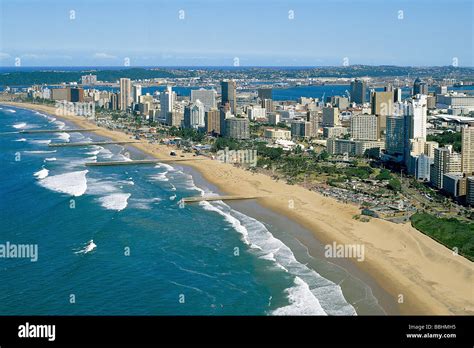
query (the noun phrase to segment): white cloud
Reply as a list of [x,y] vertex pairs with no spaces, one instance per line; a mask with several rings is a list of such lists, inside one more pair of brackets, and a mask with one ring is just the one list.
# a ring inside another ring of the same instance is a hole
[[118,57],[102,52],[98,53],[96,53],[94,54],[94,58],[101,59],[115,59]]
[[0,59],[6,59],[11,57],[11,55],[7,53],[1,52],[0,53]]

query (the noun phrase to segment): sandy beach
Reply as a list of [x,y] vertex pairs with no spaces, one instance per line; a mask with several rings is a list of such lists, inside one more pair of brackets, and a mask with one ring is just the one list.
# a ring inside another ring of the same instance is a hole
[[[296,185],[289,185],[283,182],[277,182],[268,176],[255,173],[210,159],[184,162],[200,172],[204,178],[229,195],[246,195],[263,197],[258,200],[260,204],[280,214],[284,215],[311,231],[320,242],[330,244],[363,244],[365,248],[365,259],[361,263],[354,259],[355,265],[369,274],[380,286],[397,300],[400,313],[425,315],[474,314],[474,263],[460,256],[456,255],[449,249],[413,228],[410,224],[396,224],[378,219],[372,219],[368,222],[354,221],[353,216],[360,213],[357,207],[343,203]],[[82,128],[97,128],[94,124],[81,117],[56,115],[54,107],[34,104],[3,102],[2,103],[49,113],[68,120]],[[158,159],[172,159],[169,153],[173,148],[164,145],[150,144],[144,140],[130,145]],[[130,135],[117,131],[100,128],[95,134],[119,141],[130,140]],[[184,155],[192,158],[191,154]]]

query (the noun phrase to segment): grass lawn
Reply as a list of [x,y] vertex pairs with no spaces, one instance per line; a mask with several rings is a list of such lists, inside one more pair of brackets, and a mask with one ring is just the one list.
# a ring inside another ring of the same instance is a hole
[[451,249],[457,248],[459,253],[474,262],[474,223],[462,222],[454,218],[436,218],[435,216],[425,213],[417,213],[411,216],[411,222],[412,226]]

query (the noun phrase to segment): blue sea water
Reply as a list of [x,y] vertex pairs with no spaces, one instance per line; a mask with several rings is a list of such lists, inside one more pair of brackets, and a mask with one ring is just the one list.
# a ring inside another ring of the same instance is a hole
[[51,116],[34,111],[0,105],[0,244],[37,244],[39,258],[35,263],[26,258],[0,258],[0,315],[258,315],[281,314],[355,314],[354,307],[347,302],[338,285],[322,277],[314,270],[298,262],[289,248],[278,239],[261,222],[235,210],[222,202],[191,204],[180,207],[178,201],[183,197],[200,195],[209,190],[205,187],[197,187],[191,175],[185,168],[163,164],[148,166],[86,167],[84,162],[145,158],[144,154],[119,145],[60,148],[48,147],[48,143],[96,141],[102,138],[89,133],[4,134],[27,129],[57,129],[72,126]]

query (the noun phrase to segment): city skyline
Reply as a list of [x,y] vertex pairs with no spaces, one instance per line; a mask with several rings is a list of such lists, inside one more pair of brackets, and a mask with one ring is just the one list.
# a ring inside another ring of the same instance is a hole
[[[0,67],[29,66],[228,66],[315,66],[372,65],[417,66],[473,66],[472,31],[472,3],[464,0],[446,1],[427,2],[391,1],[381,3],[371,0],[322,2],[324,1],[260,2],[241,1],[238,6],[211,0],[196,2],[153,2],[145,0],[134,3],[119,1],[113,3],[84,1],[66,4],[55,1],[21,1],[24,6],[16,6],[18,2],[1,0],[0,13],[2,17],[0,45]],[[445,41],[450,43],[450,50],[440,49]],[[454,28],[448,23],[457,23]],[[90,28],[95,28],[92,36]]]

